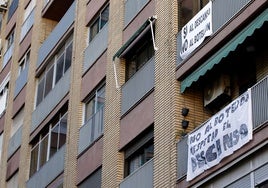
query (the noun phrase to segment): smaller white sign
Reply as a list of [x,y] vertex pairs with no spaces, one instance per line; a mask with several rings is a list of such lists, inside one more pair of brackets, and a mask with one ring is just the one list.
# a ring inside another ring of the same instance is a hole
[[182,59],[184,59],[192,52],[204,41],[205,37],[209,36],[213,33],[212,28],[212,3],[211,1],[196,14],[182,29],[181,36],[181,46],[180,55]]

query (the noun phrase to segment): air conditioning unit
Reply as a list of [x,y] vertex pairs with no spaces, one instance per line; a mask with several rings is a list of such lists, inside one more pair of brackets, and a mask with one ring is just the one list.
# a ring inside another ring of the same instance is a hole
[[219,77],[208,83],[206,85],[204,89],[204,106],[207,107],[215,107],[217,108],[221,106],[227,102],[227,100],[229,100],[231,95],[230,88],[230,79],[229,75],[221,74]]

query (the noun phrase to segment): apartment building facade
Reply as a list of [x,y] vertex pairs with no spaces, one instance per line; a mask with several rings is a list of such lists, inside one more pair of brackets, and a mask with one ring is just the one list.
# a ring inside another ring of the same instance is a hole
[[235,187],[241,186],[262,188],[268,185],[267,123],[268,117],[267,109],[268,61],[267,51],[268,3],[264,0],[215,1],[196,0],[128,0],[120,1],[98,0],[47,0],[41,1],[29,0],[0,1],[1,25],[0,122],[0,146],[1,152],[0,187],[33,187],[80,187],[110,187],[130,188],[143,187]]

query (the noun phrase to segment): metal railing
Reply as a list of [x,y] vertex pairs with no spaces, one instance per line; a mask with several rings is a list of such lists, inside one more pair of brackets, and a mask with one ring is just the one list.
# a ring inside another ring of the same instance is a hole
[[96,113],[92,115],[86,123],[80,128],[79,141],[79,145],[78,152],[79,154],[85,149],[98,138],[103,134],[103,129],[104,111],[104,104]]
[[[268,105],[267,107],[268,101],[268,76],[264,78],[252,87],[251,86],[252,109],[252,113],[253,129],[255,129],[259,127],[268,121]],[[181,178],[186,175],[187,171],[188,149],[187,140],[188,136],[181,138],[177,144],[177,157],[178,155],[177,162],[177,170],[178,178]],[[199,127],[203,125],[202,123]]]

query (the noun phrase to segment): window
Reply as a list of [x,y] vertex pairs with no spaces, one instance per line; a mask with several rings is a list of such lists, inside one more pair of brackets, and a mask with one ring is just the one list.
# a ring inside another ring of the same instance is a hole
[[91,188],[89,187],[96,188],[101,188],[101,182],[102,182],[101,180],[102,168],[100,168],[98,169],[88,176],[82,183],[78,185],[78,188]]
[[84,126],[88,126],[90,129],[90,133],[89,138],[90,142],[92,142],[102,135],[103,131],[103,118],[104,114],[105,94],[105,84],[102,84],[99,88],[95,90],[93,96],[92,94],[88,101],[87,100],[85,104],[84,117]]
[[127,173],[130,174],[143,165],[148,161],[153,158],[154,152],[154,146],[152,142],[150,142],[141,148],[132,156],[127,160],[128,166],[127,165],[128,171]]
[[38,106],[57,83],[64,75],[69,68],[70,68],[72,59],[72,37],[70,37],[65,43],[61,49],[58,52],[52,59],[41,76],[40,77],[38,82],[37,91],[36,106]]
[[87,122],[92,116],[93,115],[99,111],[104,105],[105,101],[105,86],[103,83],[101,87],[100,87],[95,91],[93,96],[85,104],[85,122]]
[[8,36],[6,40],[7,40],[7,50],[13,45],[14,41],[14,30],[12,31],[11,32]]
[[154,157],[154,145],[153,132],[151,129],[149,132],[143,133],[143,136],[136,139],[131,146],[128,147],[125,152],[125,176],[127,176],[132,173]]
[[0,116],[2,116],[2,115],[5,111],[7,104],[8,92],[9,88],[9,84],[10,74],[8,74],[0,86]]
[[181,29],[184,25],[186,25],[189,20],[200,10],[210,1],[208,0],[197,0],[199,1],[193,0],[179,0],[179,25]]
[[28,66],[30,59],[30,50],[28,50],[22,58],[19,63],[19,76],[21,72]]
[[14,46],[14,28],[10,33],[6,39],[6,42],[4,50],[5,50],[4,53],[3,60],[2,65],[3,63],[2,67],[6,67],[5,66],[9,61],[11,58],[13,54]]
[[24,22],[26,20],[34,8],[36,4],[36,0],[31,0],[29,4],[27,6],[24,13],[23,20]]
[[105,5],[107,6],[101,11],[99,12],[97,17],[94,21],[90,26],[89,37],[89,42],[93,40],[93,39],[100,31],[108,21],[109,17],[109,5]]
[[23,23],[21,29],[20,37],[20,41],[22,41],[32,26],[34,22],[34,9],[36,4],[36,0],[31,0],[25,9],[23,16]]
[[12,123],[10,137],[11,138],[23,124],[24,116],[24,106],[16,115],[13,120],[13,125]]
[[66,142],[67,122],[67,112],[63,115],[59,114],[55,119],[53,119],[49,126],[43,131],[32,145],[31,154],[30,177],[31,176],[43,166]]
[[132,51],[127,54],[126,59],[126,81],[130,79],[134,74],[154,56],[154,52],[153,43],[151,38],[151,34],[149,31],[149,33],[145,35],[145,36],[136,46]]

